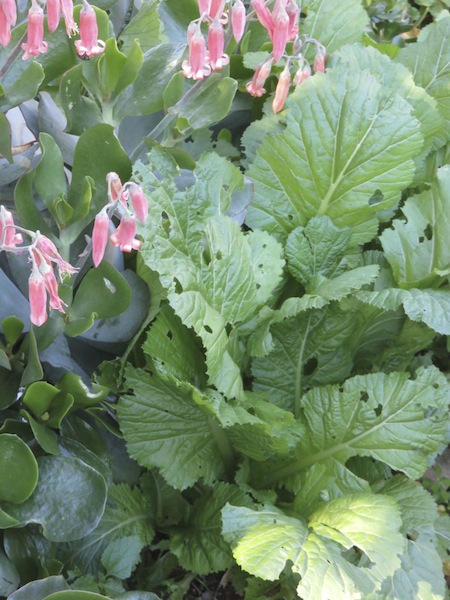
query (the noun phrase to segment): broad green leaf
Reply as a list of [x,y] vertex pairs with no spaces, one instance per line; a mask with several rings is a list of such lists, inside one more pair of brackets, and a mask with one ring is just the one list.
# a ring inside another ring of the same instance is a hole
[[447,16],[423,29],[417,43],[409,44],[399,52],[395,60],[409,68],[413,74],[416,84],[420,86],[437,101],[439,111],[444,119],[441,138],[443,144],[450,138],[450,48],[448,41],[450,34],[450,16]]
[[115,120],[119,121],[127,116],[150,114],[163,108],[163,92],[173,75],[175,71],[179,69],[181,59],[185,46],[181,44],[161,44],[148,50],[144,55],[144,61],[133,84],[127,87],[117,99],[114,105],[113,115]]
[[[125,539],[139,540],[139,550],[135,544],[137,554],[147,544],[151,543],[154,533],[151,522],[151,508],[146,498],[138,487],[132,488],[125,484],[113,484],[109,489],[106,509],[97,527],[87,535],[78,541],[68,544],[64,551],[66,562],[73,568],[79,568],[82,572],[96,574],[100,569],[102,555],[112,543]],[[110,555],[116,546],[113,545],[110,550]]]
[[15,435],[4,433],[0,435],[0,501],[18,504],[25,502],[31,495],[35,489],[38,479],[38,465],[32,451],[22,439]]
[[214,426],[207,414],[201,412],[193,400],[191,391],[175,384],[143,371],[129,368],[126,372],[127,385],[133,390],[134,395],[125,395],[120,399],[117,410],[118,419],[125,438],[130,455],[146,468],[157,466],[168,483],[178,489],[183,489],[195,483],[201,477],[207,485],[217,479],[224,471],[224,464],[215,435],[218,425]]
[[9,122],[7,118],[4,113],[0,111],[0,154],[7,159],[9,163],[13,164],[13,159],[11,149],[11,127]]
[[[36,204],[33,192],[33,181],[34,175],[33,171],[28,171],[18,181],[14,191],[14,196],[15,204],[18,216],[23,227],[25,227],[35,231],[39,231],[43,234],[52,237],[51,229],[44,219]],[[15,314],[13,311],[10,315]]]
[[316,216],[328,215],[337,227],[349,227],[353,228],[352,245],[370,240],[376,233],[378,212],[392,207],[400,198],[400,193],[412,180],[414,172],[413,158],[420,152],[423,140],[418,122],[411,114],[411,107],[404,99],[387,91],[368,72],[336,67],[328,73],[315,75],[298,87],[288,102],[287,127],[284,132],[263,142],[247,174],[255,183],[255,197],[249,208],[247,222],[253,228],[262,228],[280,239],[285,239],[292,230],[299,226],[305,227],[308,221]]
[[44,600],[110,600],[107,596],[101,595],[93,592],[83,591],[67,590],[69,591],[62,591],[53,593],[48,596],[46,596]]
[[39,381],[31,384],[27,389],[23,397],[23,404],[30,409],[34,416],[42,423],[55,428],[59,428],[62,420],[73,405],[73,399],[72,395],[61,391],[45,381]]
[[351,228],[337,228],[327,216],[312,218],[306,227],[298,227],[291,232],[286,242],[285,251],[287,262],[287,266],[292,275],[305,286],[309,283],[313,276],[320,275],[330,278],[340,274],[345,268],[344,254],[351,240]]
[[199,10],[197,0],[184,0],[182,4],[177,0],[166,0],[159,5],[159,10],[161,21],[167,38],[174,42],[186,43],[186,31],[191,21],[199,17]]
[[[9,109],[35,97],[44,78],[44,71],[41,65],[35,61],[30,61],[14,60],[12,65],[2,77],[1,83],[4,93],[4,97],[0,99],[0,105],[6,105]],[[24,32],[24,27],[18,27],[13,31],[12,40],[8,48],[4,48],[0,54],[0,62],[3,66],[5,60],[10,53],[13,44],[19,42]]]
[[114,100],[117,95],[134,82],[141,67],[143,62],[143,54],[136,40],[129,49],[128,56],[118,50],[116,41],[113,37],[106,41],[106,47],[98,62],[98,68],[100,88],[102,93],[102,103],[105,104]]
[[386,56],[380,56],[379,52],[373,48],[364,48],[355,44],[350,46],[344,46],[337,54],[335,58],[341,63],[346,64],[348,69],[366,69],[386,88],[390,89],[392,95],[399,94],[412,106],[412,115],[419,121],[421,133],[424,137],[424,144],[422,153],[426,154],[433,148],[438,149],[442,144],[442,130],[444,126],[444,121],[439,111],[436,100],[415,83],[411,71],[398,62],[394,62]]
[[306,0],[301,7],[307,11],[307,16],[301,27],[301,32],[317,40],[325,46],[328,56],[340,47],[351,42],[362,42],[364,33],[369,19],[367,14],[359,1],[351,0],[341,0],[338,4],[333,0]]
[[318,463],[337,460],[344,465],[351,456],[369,456],[388,464],[392,469],[406,473],[410,478],[417,478],[421,476],[444,442],[447,423],[447,411],[450,398],[448,384],[436,367],[416,371],[415,379],[408,379],[408,373],[378,373],[356,376],[345,381],[343,385],[316,387],[303,396],[301,406],[308,432],[298,446],[294,455],[288,460],[255,466],[254,481],[263,486],[272,485],[277,482],[284,482],[292,488],[296,488],[298,474]]
[[[266,506],[258,511],[227,505],[222,512],[224,536],[231,544],[236,561],[245,570],[263,579],[277,580],[288,559],[292,561],[292,570],[303,577],[297,589],[300,598],[333,598],[347,600],[356,594],[369,592],[400,564],[399,556],[404,546],[403,536],[398,531],[401,524],[398,506],[395,501],[387,496],[368,494],[359,494],[337,499],[325,504],[312,515],[307,526],[303,521],[286,515],[276,507]],[[375,565],[381,563],[384,572],[381,581],[371,567],[363,568],[352,562],[350,552],[355,547]]]
[[83,93],[84,89],[82,70],[82,65],[78,64],[65,72],[61,78],[60,89],[60,93],[61,103],[67,119],[66,132],[76,135],[80,135],[85,131],[101,122],[101,112],[96,102],[91,98]]
[[10,316],[2,320],[0,324],[7,343],[13,346],[19,339],[24,327],[24,323],[16,317]]
[[23,526],[29,523],[38,523],[42,526],[44,535],[49,541],[67,541],[84,537],[96,527],[103,513],[106,499],[106,485],[102,476],[96,471],[77,458],[49,456],[43,456],[38,459],[39,477],[37,486],[32,496],[22,504],[16,505],[9,504],[4,506],[8,512],[20,521]]
[[20,578],[16,568],[12,562],[8,558],[2,550],[0,552],[0,595],[4,597],[8,596],[17,589],[17,588],[20,583]]
[[221,482],[215,486],[213,490],[204,493],[192,506],[185,523],[180,525],[177,532],[171,536],[170,549],[178,558],[182,567],[187,570],[200,574],[205,574],[224,570],[232,566],[233,558],[229,545],[223,538],[221,534],[222,524],[221,511],[228,502],[238,506],[251,506],[251,501],[239,488]]
[[427,289],[423,290],[414,288],[407,290],[395,288],[389,288],[378,291],[357,291],[355,295],[360,301],[385,310],[394,310],[403,305],[404,311],[411,320],[425,323],[428,327],[441,334],[450,335],[450,288],[446,287],[438,289]]
[[406,220],[394,220],[391,228],[385,230],[380,238],[385,255],[391,266],[397,285],[402,288],[422,288],[438,286],[450,273],[450,244],[448,238],[450,227],[450,166],[447,165],[438,170],[436,178],[431,188],[418,195],[408,199],[402,208],[403,213]]
[[130,576],[140,559],[140,554],[142,547],[142,542],[138,536],[127,536],[115,540],[109,543],[102,555],[102,564],[108,575],[122,579],[126,579]]
[[158,45],[162,41],[160,31],[160,22],[158,12],[158,0],[147,0],[136,13],[128,24],[121,31],[119,37],[122,43],[121,49],[126,55],[133,46],[137,40],[141,49],[144,53],[151,48]]
[[51,136],[45,133],[40,133],[39,140],[42,152],[42,156],[34,172],[34,178],[33,183],[40,197],[51,214],[55,218],[59,215],[55,210],[55,203],[58,197],[66,194],[67,188],[66,178],[64,170],[64,163],[63,158],[58,146]]

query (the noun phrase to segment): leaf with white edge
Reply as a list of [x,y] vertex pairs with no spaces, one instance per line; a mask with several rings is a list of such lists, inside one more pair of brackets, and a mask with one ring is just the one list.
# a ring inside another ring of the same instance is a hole
[[227,542],[222,538],[222,526],[221,511],[228,502],[238,506],[251,506],[252,502],[245,493],[235,486],[221,482],[215,486],[213,490],[204,493],[192,506],[185,523],[179,526],[179,530],[172,535],[169,548],[178,558],[182,567],[187,570],[200,574],[222,571],[232,566],[233,558],[231,550]]
[[276,507],[266,506],[257,511],[228,504],[222,511],[224,536],[233,548],[233,554],[237,562],[244,570],[265,580],[277,580],[288,559],[292,561],[292,570],[302,576],[297,592],[301,598],[331,598],[346,600],[358,592],[368,593],[380,582],[370,568],[362,568],[352,563],[350,553],[355,547],[374,563],[382,564],[384,571],[383,578],[394,571],[400,564],[399,555],[404,549],[404,538],[399,532],[401,524],[398,507],[395,501],[387,496],[368,494],[355,494],[326,503],[311,516],[308,526],[302,520],[287,516]]
[[143,466],[150,468],[157,465],[166,481],[175,488],[182,489],[192,485],[201,477],[206,484],[211,483],[224,473],[224,465],[220,450],[214,435],[215,430],[207,413],[203,413],[192,399],[192,390],[187,386],[183,387],[170,381],[164,381],[156,375],[151,375],[145,371],[129,368],[126,372],[127,385],[133,390],[134,395],[123,395],[118,404],[117,413],[120,426],[126,440],[129,454]]
[[395,219],[391,228],[385,229],[380,238],[386,257],[392,268],[397,285],[402,288],[423,288],[437,286],[450,275],[450,243],[448,239],[448,233],[450,229],[450,166],[446,165],[437,171],[437,177],[430,189],[408,199],[402,208],[406,221]]
[[450,47],[448,43],[450,32],[450,16],[446,16],[423,29],[417,43],[408,45],[397,54],[395,61],[403,64],[412,72],[416,84],[420,86],[437,101],[438,108],[444,120],[441,139],[443,145],[450,137]]
[[108,575],[122,579],[126,579],[130,576],[140,559],[140,554],[142,547],[142,542],[138,536],[127,536],[115,540],[109,543],[102,554],[102,564]]
[[[79,568],[83,572],[95,574],[99,572],[103,552],[107,549],[110,544],[118,540],[125,539],[133,540],[133,546],[137,555],[143,547],[152,541],[154,534],[151,522],[150,509],[147,499],[139,488],[132,488],[126,484],[114,484],[109,487],[107,504],[103,515],[97,527],[86,536],[78,541],[68,544],[64,550],[65,562],[72,568]],[[111,547],[110,553],[105,560],[107,560],[115,546]],[[136,541],[139,541],[140,546],[138,550]]]
[[385,463],[395,470],[403,472],[413,479],[419,478],[445,442],[450,394],[448,383],[440,372],[434,367],[418,369],[413,380],[405,373],[377,373],[352,377],[339,386],[315,387],[302,397],[301,408],[307,431],[293,455],[289,459],[253,464],[252,480],[259,486],[265,487],[284,482],[290,489],[296,489],[302,471],[332,458],[345,465],[346,461],[353,456],[368,456]]
[[365,30],[369,20],[368,16],[361,3],[354,0],[342,0],[338,3],[333,0],[307,0],[303,3],[302,8],[306,9],[307,16],[302,25],[302,33],[306,33],[310,37],[316,39],[326,47],[327,54],[329,55],[345,44],[353,42],[362,42]]
[[312,218],[305,227],[298,227],[291,232],[286,240],[285,253],[287,260],[287,266],[292,275],[306,287],[312,277],[319,274],[329,278],[340,274],[345,268],[344,254],[351,241],[351,228],[337,228],[327,216]]
[[398,94],[408,101],[413,110],[412,115],[420,122],[420,130],[424,137],[424,144],[422,153],[427,154],[432,148],[437,149],[442,145],[442,130],[444,126],[444,120],[438,109],[436,100],[421,87],[415,84],[411,71],[398,62],[393,62],[387,55],[381,55],[375,48],[354,44],[343,47],[333,58],[340,64],[345,64],[349,70],[360,69],[366,69],[382,83],[386,88],[391,90],[392,95]]
[[450,335],[450,288],[446,287],[437,289],[427,289],[423,290],[414,288],[407,290],[395,288],[389,288],[378,291],[359,291],[355,292],[355,297],[362,302],[387,310],[395,310],[402,304],[405,312],[411,320],[425,323],[428,327],[441,334],[446,335]]
[[162,285],[167,289],[169,303],[184,325],[194,330],[201,340],[205,349],[207,371],[210,382],[229,398],[239,396],[243,389],[240,369],[232,357],[227,326],[235,326],[251,319],[270,295],[281,277],[283,263],[281,246],[264,234],[243,233],[237,223],[221,213],[229,207],[232,193],[244,185],[243,177],[237,168],[215,154],[205,154],[200,160],[194,172],[193,182],[178,191],[173,183],[179,172],[173,162],[160,152],[153,152],[150,156],[151,165],[161,172],[163,179],[159,182],[147,167],[138,165],[137,173],[143,185],[155,188],[149,196],[149,209],[152,217],[142,229],[142,234],[149,242],[142,247],[142,255],[146,264],[159,273]]
[[287,127],[284,132],[264,141],[247,173],[255,184],[255,197],[249,208],[247,222],[253,228],[262,228],[283,241],[295,227],[306,225],[315,216],[328,215],[338,228],[351,227],[353,231],[352,246],[368,241],[374,237],[378,228],[377,212],[393,207],[400,199],[400,193],[412,180],[415,169],[413,159],[421,150],[423,139],[418,121],[411,115],[411,105],[398,95],[393,96],[369,72],[350,70],[342,66],[310,78],[295,90],[288,101]]

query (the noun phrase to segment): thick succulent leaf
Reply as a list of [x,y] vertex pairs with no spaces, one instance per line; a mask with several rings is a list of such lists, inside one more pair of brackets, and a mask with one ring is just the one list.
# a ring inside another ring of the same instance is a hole
[[441,139],[444,144],[450,137],[450,48],[448,41],[450,34],[450,16],[446,16],[422,30],[417,43],[409,44],[398,53],[395,60],[409,68],[413,74],[416,84],[424,88],[426,92],[436,99],[440,113],[444,119]]
[[337,67],[326,74],[318,74],[303,83],[292,95],[288,104],[287,127],[284,133],[266,139],[257,152],[257,156],[247,174],[255,183],[255,198],[249,208],[247,223],[253,228],[262,228],[283,240],[297,226],[304,226],[315,216],[328,215],[337,227],[353,227],[352,245],[369,240],[377,233],[377,212],[392,207],[400,198],[400,192],[411,182],[415,170],[413,159],[421,150],[423,139],[418,121],[411,116],[411,106],[403,98],[388,91],[368,72],[348,69],[343,67]]
[[69,590],[69,586],[62,576],[51,576],[38,580],[32,581],[21,587],[8,597],[8,600],[44,600],[51,594],[58,591]]
[[316,387],[303,396],[301,404],[307,430],[306,434],[290,459],[254,465],[253,481],[255,485],[264,487],[282,481],[294,490],[298,488],[298,478],[302,471],[333,458],[343,464],[352,456],[368,456],[388,464],[392,469],[404,472],[413,479],[420,477],[444,443],[448,421],[449,387],[443,375],[433,367],[416,371],[415,379],[409,379],[407,373],[379,373],[357,376],[346,380],[343,385]]
[[16,435],[4,433],[0,435],[0,501],[19,504],[27,500],[31,495],[35,489],[38,478],[38,465],[33,453],[25,442]]
[[385,230],[380,238],[384,250],[384,254],[391,266],[397,285],[402,288],[421,288],[432,287],[439,284],[450,275],[450,242],[448,235],[450,228],[450,166],[446,165],[438,170],[436,179],[430,189],[408,199],[402,209],[406,221],[395,219],[391,228]]

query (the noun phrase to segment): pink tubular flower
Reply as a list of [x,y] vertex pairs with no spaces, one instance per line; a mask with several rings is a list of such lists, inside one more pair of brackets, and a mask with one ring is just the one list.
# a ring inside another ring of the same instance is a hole
[[136,232],[136,217],[133,215],[123,216],[117,230],[109,237],[114,246],[119,247],[122,252],[130,252],[134,249],[139,250],[141,246],[141,242],[135,238]]
[[252,7],[255,11],[259,21],[267,30],[271,39],[273,34],[274,24],[272,15],[266,4],[264,0],[252,0],[251,3]]
[[127,191],[131,200],[132,205],[135,213],[141,223],[145,223],[148,217],[148,204],[142,187],[135,183],[132,182],[127,185]]
[[23,60],[27,59],[31,56],[37,57],[41,53],[47,52],[48,45],[47,42],[43,41],[44,29],[44,14],[42,8],[37,4],[36,0],[32,0],[32,4],[28,14],[27,42],[22,44],[21,47],[25,52]]
[[209,63],[209,57],[206,50],[206,42],[201,32],[199,23],[191,23],[188,30],[189,59],[182,62],[182,69],[184,74],[187,78],[191,78],[195,80],[201,80],[210,74],[211,70]]
[[210,25],[208,32],[208,44],[210,63],[212,70],[221,70],[223,66],[227,65],[229,63],[229,59],[228,55],[224,53],[224,30],[217,17]]
[[98,267],[103,258],[108,240],[109,228],[110,220],[106,213],[102,211],[95,217],[92,239],[92,247],[93,263],[95,267]]
[[17,16],[17,10],[15,0],[0,0],[0,7],[2,10],[7,22],[10,26],[14,26],[16,24]]
[[98,28],[95,10],[90,6],[86,0],[83,0],[83,7],[80,12],[80,40],[75,40],[75,46],[78,54],[81,58],[96,56],[105,50],[105,42],[98,39]]
[[325,71],[325,62],[327,57],[325,48],[321,45],[317,47],[317,49],[316,54],[313,66],[315,74],[316,73]]
[[310,64],[306,62],[300,66],[294,76],[293,82],[294,86],[298,86],[299,85],[311,76],[311,69]]
[[288,95],[291,81],[291,78],[289,68],[289,64],[287,64],[283,71],[280,75],[278,83],[276,88],[275,95],[272,105],[274,113],[278,113],[283,109],[286,99]]
[[77,269],[63,259],[59,253],[54,243],[47,237],[39,232],[36,232],[37,237],[36,242],[36,247],[40,252],[44,260],[49,264],[54,262],[58,268],[59,274],[72,274],[77,272]]
[[11,40],[11,26],[8,22],[4,13],[1,2],[0,5],[0,43],[3,47],[7,47]]
[[293,40],[297,37],[298,33],[299,8],[295,0],[289,0],[285,7],[289,18],[289,40]]
[[276,0],[276,1],[272,16],[274,25],[272,37],[274,59],[277,63],[284,54],[287,42],[290,36],[289,25],[289,18],[282,0]]
[[46,5],[47,9],[47,17],[48,27],[50,32],[54,32],[56,29],[58,27],[61,13],[61,5],[60,0],[48,0]]
[[246,12],[245,7],[242,0],[236,0],[232,6],[231,15],[231,22],[232,26],[233,36],[236,42],[239,43],[242,38],[244,34],[246,22]]
[[11,212],[5,209],[5,207],[1,204],[0,211],[0,247],[16,247],[16,245],[22,243],[23,241],[22,235],[20,233],[16,233],[14,220]]
[[201,16],[206,15],[210,16],[209,15],[211,0],[198,0],[199,12]]
[[44,278],[35,261],[33,261],[32,271],[28,281],[29,289],[30,317],[31,322],[38,327],[44,324],[47,319],[47,296]]
[[67,36],[70,38],[72,35],[78,33],[78,27],[74,20],[73,13],[74,6],[73,5],[73,0],[60,0],[61,7],[65,24]]
[[64,313],[64,306],[67,306],[58,295],[58,284],[52,267],[48,263],[44,263],[39,269],[43,275],[46,292],[48,293],[49,297],[49,304],[50,308],[58,310],[60,312]]
[[246,88],[247,92],[254,96],[261,97],[266,91],[263,86],[264,86],[265,82],[269,76],[273,62],[273,58],[269,57],[265,62],[258,66],[253,77],[251,81],[246,84]]
[[108,188],[108,193],[110,197],[113,202],[117,200],[120,197],[122,189],[123,188],[122,183],[118,174],[114,172],[109,172],[106,177],[107,184]]

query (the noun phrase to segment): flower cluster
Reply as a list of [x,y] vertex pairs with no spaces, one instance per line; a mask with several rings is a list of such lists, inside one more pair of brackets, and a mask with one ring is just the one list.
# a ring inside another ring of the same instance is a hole
[[[55,245],[49,238],[39,232],[35,232],[18,227],[14,222],[12,214],[2,205],[0,209],[0,250],[12,252],[18,254],[28,254],[31,264],[31,274],[28,282],[30,309],[30,321],[37,326],[41,326],[47,321],[48,315],[47,300],[49,309],[53,309],[63,312],[66,305],[59,295],[57,278],[54,271],[57,269],[60,281],[64,275],[77,272],[76,268],[62,258]],[[23,243],[23,232],[32,240],[28,245],[18,246]]]
[[[102,40],[98,40],[98,29],[95,11],[86,0],[82,0],[83,6],[80,12],[80,24],[79,31],[73,16],[73,0],[46,0],[46,7],[48,28],[50,32],[54,32],[58,26],[62,14],[65,24],[66,32],[69,37],[79,32],[80,38],[74,43],[78,54],[81,58],[89,58],[103,52],[105,44]],[[44,13],[43,9],[36,0],[31,0],[31,6],[28,13],[27,41],[21,45],[24,52],[23,59],[25,60],[32,56],[36,58],[39,54],[47,52],[48,44],[44,39]],[[17,14],[15,0],[0,0],[0,44],[5,47],[9,45],[11,38],[11,28],[16,24]]]
[[[95,268],[99,265],[104,256],[108,240],[123,252],[129,252],[140,249],[141,243],[135,236],[137,227],[136,216],[143,224],[148,218],[148,204],[143,189],[134,182],[126,182],[123,186],[118,175],[113,172],[107,174],[108,194],[109,201],[95,217],[92,239],[92,249],[93,261]],[[114,213],[121,219],[117,228],[111,235],[109,234],[111,219]]]
[[[229,63],[229,57],[225,52],[225,34],[224,27],[228,22],[228,16],[224,9],[226,0],[198,0],[200,17],[190,23],[187,34],[189,53],[188,59],[182,62],[182,69],[185,76],[196,80],[201,80],[210,74],[212,70],[220,70]],[[241,0],[235,0],[231,12],[231,23],[234,37],[238,43],[244,34],[246,19],[245,6]],[[207,42],[202,32],[201,25],[202,21],[208,23]]]
[[[273,50],[264,61],[258,66],[252,79],[246,85],[247,93],[259,97],[266,93],[265,83],[272,71],[272,67],[284,59],[284,68],[279,77],[272,105],[275,114],[282,110],[291,85],[291,69],[295,70],[292,83],[296,86],[303,82],[314,72],[321,72],[325,71],[326,49],[318,40],[299,35],[299,28],[298,24],[300,12],[297,0],[251,0],[251,11],[247,14],[242,0],[234,0],[231,10],[231,30],[236,41],[240,41],[244,33],[247,19],[254,15],[266,30],[272,43]],[[229,21],[228,15],[225,11],[226,0],[197,0],[201,17],[191,23],[188,30],[189,58],[182,63],[183,75],[194,80],[201,80],[210,74],[212,70],[220,69],[229,62],[229,57],[225,52],[225,36],[224,27]],[[304,49],[308,44],[315,47],[315,57],[312,68],[304,54]],[[207,41],[203,35],[201,25],[208,22]],[[289,42],[292,42],[292,53],[287,54],[286,49]]]

